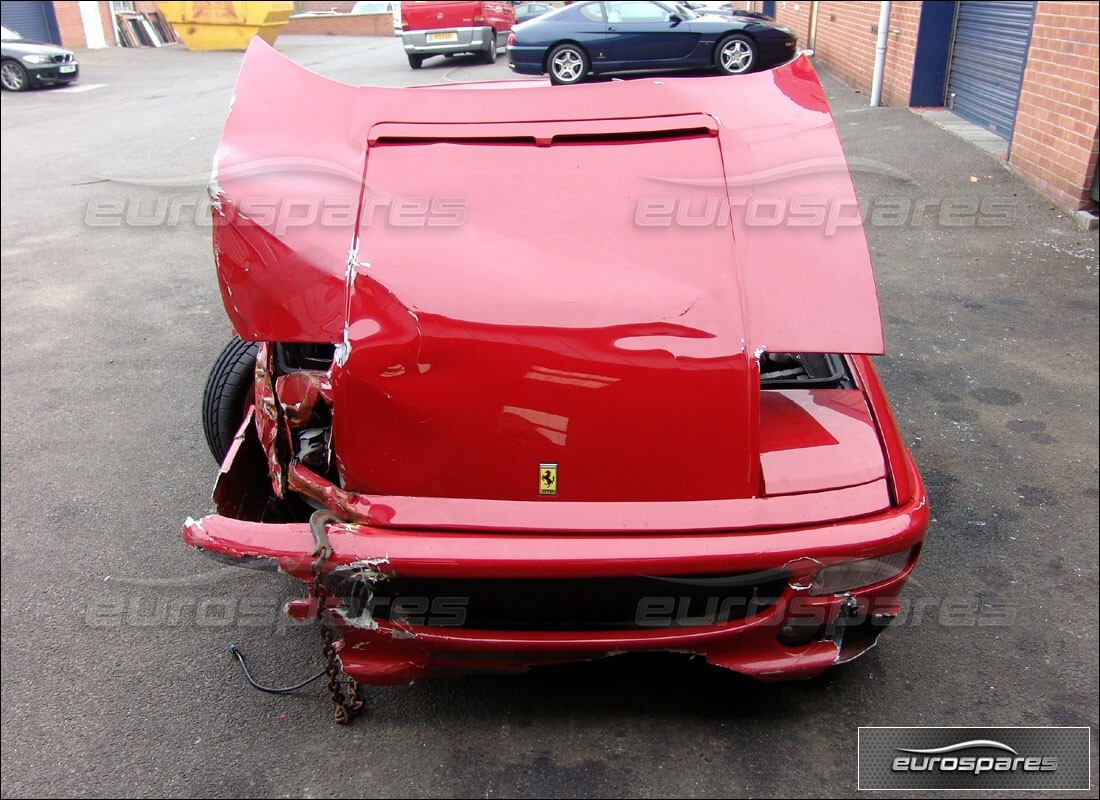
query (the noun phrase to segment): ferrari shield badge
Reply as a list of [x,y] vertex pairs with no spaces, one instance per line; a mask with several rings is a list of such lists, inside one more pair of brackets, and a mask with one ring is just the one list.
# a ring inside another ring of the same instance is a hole
[[541,463],[539,466],[539,495],[557,495],[557,479],[558,465],[555,463]]

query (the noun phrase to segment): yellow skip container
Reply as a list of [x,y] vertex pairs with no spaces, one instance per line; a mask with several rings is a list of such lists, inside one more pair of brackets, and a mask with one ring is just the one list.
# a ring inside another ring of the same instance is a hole
[[288,21],[293,10],[293,2],[196,2],[157,2],[157,6],[189,50],[245,50],[253,37],[258,36],[269,44],[273,44]]

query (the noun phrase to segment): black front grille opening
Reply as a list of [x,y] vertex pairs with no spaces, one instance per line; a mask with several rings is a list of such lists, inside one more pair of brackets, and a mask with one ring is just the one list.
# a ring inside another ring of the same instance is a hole
[[754,573],[562,579],[496,579],[474,578],[428,579],[397,577],[375,584],[372,588],[352,575],[334,575],[332,590],[343,601],[351,617],[359,616],[367,607],[374,618],[412,626],[451,627],[480,630],[537,631],[656,630],[690,628],[735,622],[766,612],[776,603],[787,584],[788,576],[781,569]]

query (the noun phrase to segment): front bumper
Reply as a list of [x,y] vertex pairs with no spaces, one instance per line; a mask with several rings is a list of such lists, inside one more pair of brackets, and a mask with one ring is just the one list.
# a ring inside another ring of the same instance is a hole
[[[50,86],[69,83],[79,78],[79,67],[74,61],[66,64],[51,64],[37,65],[23,64],[28,76],[29,84],[34,87]],[[75,68],[72,72],[66,73],[59,71],[64,66],[71,66]]]
[[[475,629],[433,620],[378,619],[362,607],[329,600],[343,639],[338,648],[343,671],[363,684],[400,684],[422,677],[468,671],[520,671],[532,666],[592,659],[625,652],[672,651],[702,655],[709,662],[765,681],[807,678],[857,656],[874,645],[878,633],[897,614],[900,592],[915,562],[929,514],[922,497],[885,513],[828,526],[793,529],[663,535],[614,533],[598,535],[412,530],[398,530],[362,524],[332,524],[326,530],[333,552],[326,565],[343,578],[377,583],[400,578],[444,582],[458,578],[540,580],[653,576],[685,576],[687,585],[717,574],[784,571],[783,587],[774,601],[738,618],[677,625],[670,615],[666,624],[627,630],[555,630]],[[265,524],[216,515],[184,523],[184,542],[223,561],[282,571],[308,583],[316,541],[308,523]],[[882,556],[907,549],[912,553],[903,571],[889,580],[838,595],[809,596],[805,572],[829,563]],[[309,599],[290,603],[287,612],[296,619],[312,618],[315,608]],[[786,645],[781,634],[800,624],[813,631],[808,640]],[[680,591],[673,583],[669,591],[673,607]]]
[[[407,53],[418,55],[437,55],[451,53],[465,53],[485,51],[489,49],[492,33],[492,28],[485,26],[427,30],[403,31],[401,35],[404,48]],[[432,41],[433,37],[444,36],[454,34],[453,41]]]

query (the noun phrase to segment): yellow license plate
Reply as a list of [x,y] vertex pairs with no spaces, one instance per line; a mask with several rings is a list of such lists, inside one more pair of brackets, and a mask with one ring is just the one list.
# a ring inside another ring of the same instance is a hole
[[428,34],[427,39],[428,43],[457,42],[457,32],[448,32],[446,33],[434,33]]

